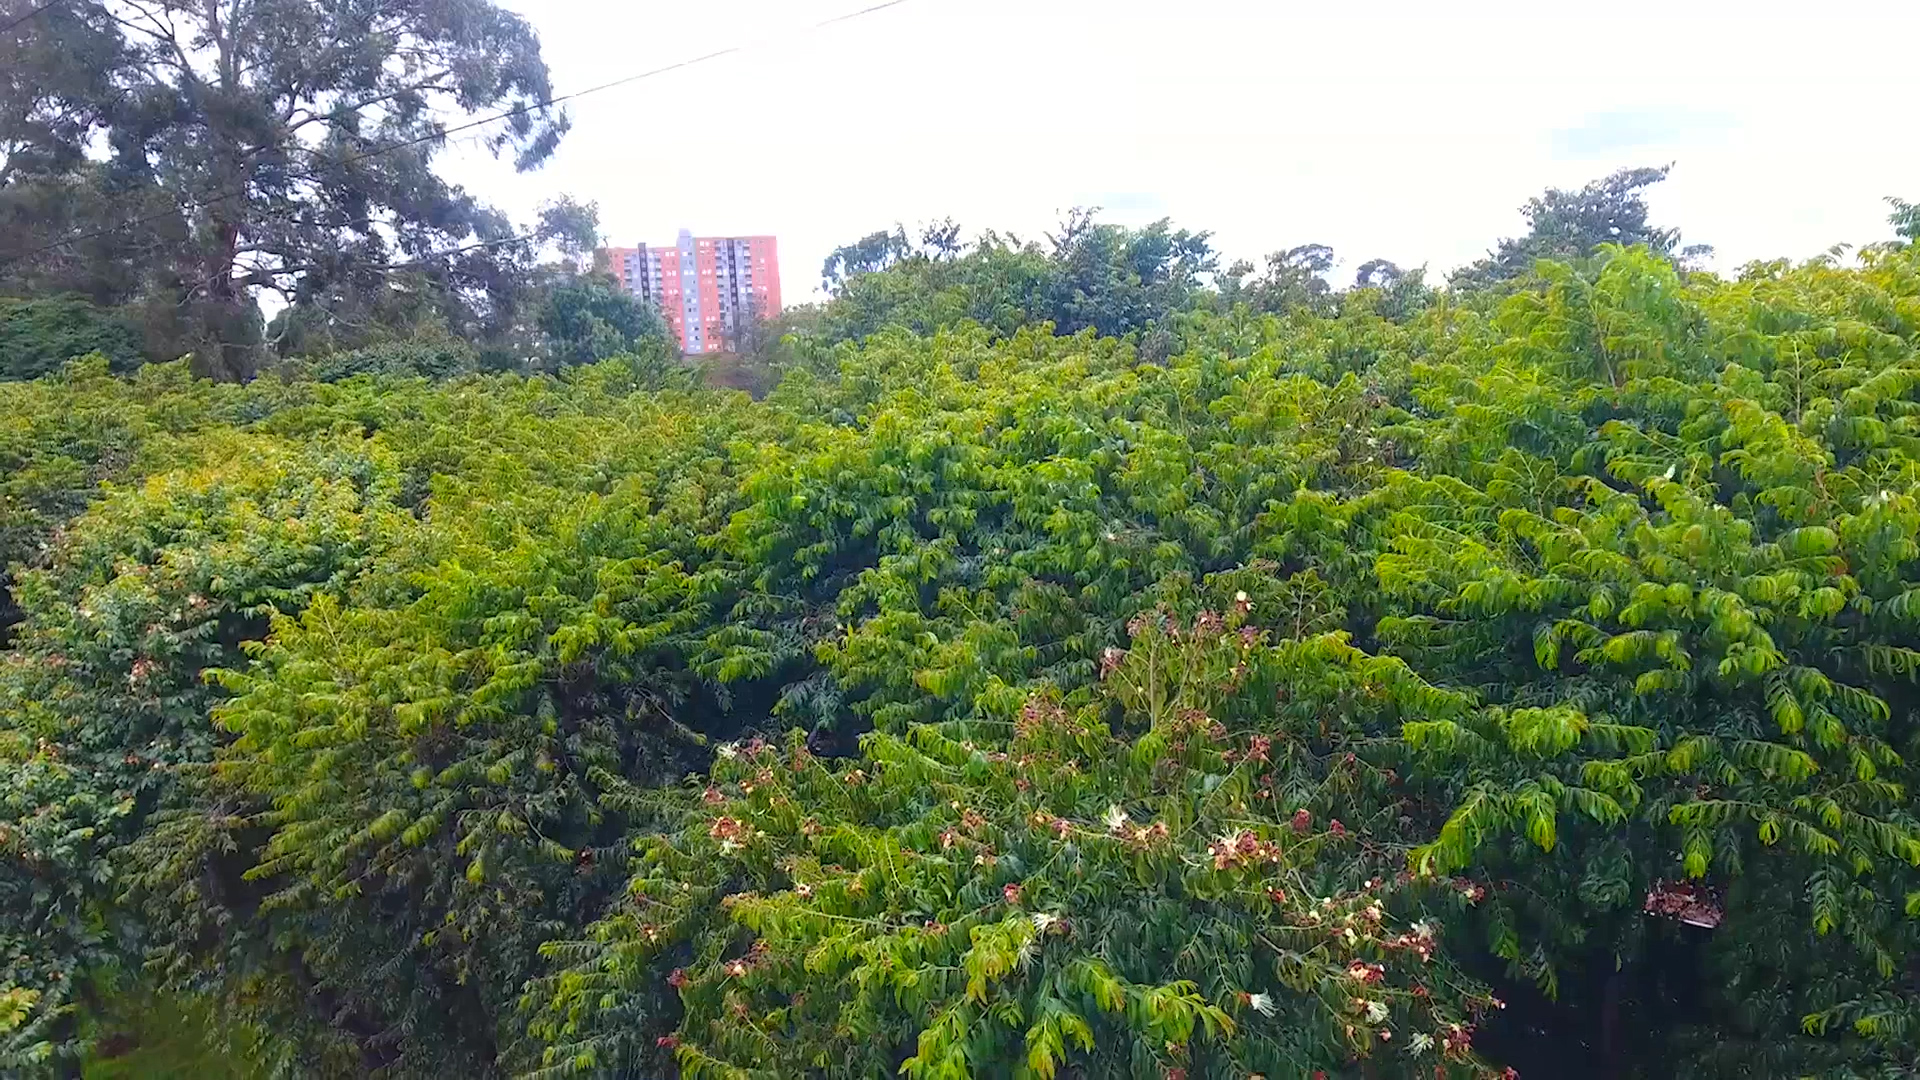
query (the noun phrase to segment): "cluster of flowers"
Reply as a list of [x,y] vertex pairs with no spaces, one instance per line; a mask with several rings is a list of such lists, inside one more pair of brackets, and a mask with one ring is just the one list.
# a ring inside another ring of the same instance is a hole
[[1149,826],[1138,826],[1131,823],[1128,814],[1117,805],[1110,805],[1103,817],[1103,823],[1110,834],[1121,839],[1138,848],[1143,848],[1168,839],[1170,832],[1164,821],[1156,820]]
[[765,833],[730,816],[723,815],[712,822],[708,830],[708,837],[719,842],[720,851],[724,854],[732,854],[754,840],[765,837]]
[[1268,863],[1277,864],[1282,861],[1282,850],[1277,843],[1261,840],[1250,830],[1242,830],[1236,834],[1226,834],[1210,842],[1208,848],[1217,870]]
[[[1264,763],[1269,762],[1272,742],[1269,736],[1253,735],[1249,741],[1249,746],[1242,759],[1250,763]],[[1241,757],[1236,751],[1228,750],[1223,755],[1229,763]]]
[[[723,962],[722,973],[727,978],[734,979],[743,978],[750,972],[764,963],[769,950],[764,941],[756,940],[744,956]],[[684,968],[675,968],[666,979],[668,985],[676,990],[685,987],[691,980]],[[669,1034],[656,1038],[656,1045],[669,1050],[677,1048],[682,1044],[678,1034]],[[745,1001],[735,1001],[731,1007],[736,1016],[744,1017],[749,1010]]]
[[1025,702],[1015,723],[1015,734],[1017,739],[1030,738],[1044,728],[1064,722],[1066,712],[1056,701],[1041,695],[1034,695]]
[[[1456,876],[1448,879],[1447,886],[1452,889],[1471,904],[1476,904],[1487,896],[1487,886],[1470,879]],[[1403,872],[1400,876],[1402,881],[1412,880],[1412,875]]]
[[[1438,1046],[1443,1056],[1463,1061],[1471,1055],[1475,1024],[1449,1021],[1434,1033],[1417,1032],[1408,1039],[1407,1052],[1414,1056],[1425,1054]],[[1347,976],[1364,989],[1362,994],[1349,998],[1349,1007],[1365,1024],[1384,1024],[1392,1011],[1385,1001],[1363,995],[1365,988],[1379,985],[1385,978],[1385,969],[1380,965],[1355,959],[1348,967]],[[1373,1033],[1384,1044],[1393,1040],[1393,1029],[1383,1026]],[[1509,1068],[1498,1074],[1503,1080],[1517,1080],[1518,1073]],[[1413,993],[1420,998],[1428,993],[1423,986],[1415,985]],[[1505,1008],[1504,1002],[1497,998],[1488,999],[1494,1008]],[[1355,1026],[1348,1025],[1347,1032],[1350,1038],[1356,1034]],[[1436,1069],[1436,1076],[1444,1074]]]
[[1710,890],[1704,886],[1689,882],[1660,881],[1655,883],[1646,896],[1643,907],[1645,912],[1678,921],[1688,925],[1709,929],[1717,927],[1724,917],[1724,909]]
[[1401,934],[1382,943],[1387,948],[1395,950],[1403,950],[1415,953],[1423,963],[1430,962],[1435,948],[1435,940],[1432,926],[1424,921],[1415,921],[1407,932]]

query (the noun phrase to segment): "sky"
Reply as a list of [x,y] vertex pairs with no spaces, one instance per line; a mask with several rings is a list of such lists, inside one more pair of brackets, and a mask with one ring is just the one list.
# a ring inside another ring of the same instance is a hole
[[1134,226],[1169,216],[1177,226],[1210,230],[1225,256],[1249,258],[1307,242],[1332,245],[1345,272],[1376,256],[1441,275],[1525,228],[1517,207],[1548,186],[1575,187],[1623,166],[1674,163],[1672,177],[1649,193],[1655,224],[1681,227],[1684,242],[1714,244],[1718,269],[1889,238],[1885,195],[1920,199],[1920,69],[1910,52],[1920,33],[1920,4],[1910,0],[1728,3],[1678,0],[1567,4],[1413,0],[1311,4],[1209,0],[914,0],[821,27],[876,0],[506,0],[538,29],[557,92],[564,93],[735,46],[741,50],[570,103],[574,128],[544,169],[523,175],[468,148],[449,161],[450,175],[521,220],[561,192],[597,202],[610,243],[670,243],[682,226],[700,235],[777,235],[787,302],[808,300],[829,250],[878,229],[945,218],[1037,238],[1074,206],[1102,206],[1102,218]]

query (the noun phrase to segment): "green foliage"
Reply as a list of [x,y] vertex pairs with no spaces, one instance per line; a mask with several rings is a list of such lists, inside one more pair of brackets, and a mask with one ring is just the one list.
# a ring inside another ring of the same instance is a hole
[[444,379],[474,371],[477,362],[473,349],[460,342],[407,341],[365,347],[348,352],[328,355],[311,362],[305,374],[318,382],[335,382],[358,375]]
[[[26,572],[16,589],[26,619],[0,673],[0,711],[10,719],[4,758],[8,860],[0,884],[10,915],[4,939],[4,983],[39,990],[38,1009],[58,1020],[82,982],[141,959],[139,927],[121,924],[117,903],[124,882],[114,856],[157,820],[185,805],[217,743],[207,712],[215,696],[200,675],[237,657],[236,642],[259,636],[271,611],[301,608],[315,592],[338,587],[363,565],[384,529],[369,518],[380,514],[381,491],[395,489],[391,468],[340,446],[319,443],[296,450],[267,437],[214,432],[202,452],[219,467],[166,474],[104,502],[58,540],[43,568]],[[14,1051],[37,1057],[43,1042]]]
[[[1366,663],[1335,635],[1273,647],[1243,619],[1246,605],[1227,618],[1204,611],[1190,627],[1160,615],[1135,621],[1130,649],[1109,651],[1099,691],[1037,691],[1005,721],[952,722],[866,736],[859,762],[824,762],[795,739],[782,754],[761,741],[722,746],[710,781],[677,833],[645,841],[623,905],[586,940],[547,946],[566,966],[529,992],[546,1006],[534,1030],[558,1040],[545,1059],[555,1075],[678,1063],[684,1076],[898,1073],[918,1077],[1101,1075],[1157,1076],[1172,1068],[1212,1075],[1301,1075],[1407,1044],[1423,1074],[1478,1075],[1467,1024],[1494,1001],[1434,956],[1436,927],[1392,915],[1458,892],[1445,883],[1394,884],[1405,853],[1373,842],[1371,824],[1315,815],[1348,802],[1350,788],[1381,782],[1319,731],[1313,706],[1302,700],[1279,717],[1257,717],[1276,686],[1326,660]],[[666,977],[682,1005],[678,1032],[652,1041],[626,1023],[624,1001],[655,996],[662,958],[686,960]]]
[[[97,355],[72,361],[60,374],[29,382],[0,382],[0,584],[11,584],[13,566],[42,559],[56,531],[93,501],[102,482],[132,479],[174,461],[178,437],[224,421],[210,388],[190,381],[182,364],[154,365],[141,369],[131,383],[111,376],[107,357]],[[19,614],[10,588],[0,594],[0,644],[4,642]]]
[[1897,234],[1909,242],[1920,242],[1920,206],[1898,198],[1889,198],[1888,202],[1893,208],[1889,219]]
[[1681,270],[1649,247],[1605,244],[1488,293],[1435,292],[1383,265],[1335,295],[1313,249],[1281,260],[1266,301],[1203,286],[1204,237],[1077,224],[1052,249],[988,242],[962,254],[951,231],[844,260],[842,290],[790,344],[784,379],[759,402],[626,355],[545,375],[299,377],[214,386],[166,364],[117,379],[98,358],[0,390],[4,521],[19,608],[0,672],[0,1052],[10,1073],[70,1071],[122,1001],[193,1010],[254,1075],[1125,1076],[1497,1075],[1896,1076],[1920,1053],[1912,970],[1920,925],[1920,825],[1912,809],[1920,571],[1920,248],[1872,247],[1857,266],[1757,264],[1732,280]]
[[[508,220],[432,170],[450,118],[505,110],[511,119],[484,132],[484,148],[529,169],[549,156],[568,125],[563,114],[543,104],[553,93],[536,34],[525,20],[486,0],[413,0],[374,7],[316,0],[273,0],[128,11],[118,0],[68,0],[31,19],[11,19],[0,45],[0,225],[9,241],[0,273],[11,291],[79,290],[95,300],[138,304],[166,326],[167,357],[191,351],[197,371],[225,378],[248,378],[262,359],[263,329],[255,292],[270,288],[312,318],[294,319],[323,339],[339,325],[411,325],[436,320],[479,337],[510,302],[529,250]],[[88,159],[85,149],[104,151],[106,162]]]
[[141,341],[136,331],[122,319],[75,296],[52,299],[24,300],[0,298],[0,379],[30,379],[59,370],[69,359],[96,353],[106,356],[113,371],[125,371],[142,362]]
[[[1268,255],[1264,275],[1248,284],[1245,279],[1254,269],[1250,262],[1235,263],[1223,277],[1221,292],[1224,304],[1245,303],[1257,311],[1279,313],[1297,310],[1309,310],[1324,313],[1332,309],[1333,289],[1324,276],[1334,265],[1333,249],[1321,244],[1308,244]],[[1356,284],[1362,287],[1374,287],[1376,273],[1382,285],[1399,277],[1399,271],[1389,265],[1368,264],[1359,274]]]
[[550,363],[557,365],[587,364],[618,355],[669,350],[668,329],[658,310],[635,299],[608,277],[587,274],[552,284],[543,298],[537,322],[546,339]]
[[823,282],[834,295],[819,328],[828,340],[864,339],[886,326],[902,326],[924,333],[969,321],[1003,334],[1044,321],[1067,335],[1087,328],[1111,336],[1153,330],[1193,304],[1216,263],[1207,234],[1173,229],[1165,219],[1137,231],[1096,221],[1091,210],[1075,210],[1043,244],[987,232],[963,254],[956,225],[931,228],[918,246],[900,229],[875,234],[834,252],[823,269]]
[[822,287],[829,292],[837,291],[851,278],[884,270],[915,254],[915,249],[905,232],[904,226],[897,226],[892,232],[881,230],[834,250],[822,264]]
[[1540,259],[1573,262],[1590,258],[1607,244],[1629,247],[1642,244],[1661,258],[1688,257],[1710,253],[1710,248],[1695,246],[1681,250],[1679,230],[1651,226],[1642,190],[1666,179],[1673,166],[1625,168],[1575,191],[1551,189],[1520,208],[1530,228],[1524,237],[1503,239],[1489,256],[1453,274],[1454,286],[1482,287],[1529,276]]

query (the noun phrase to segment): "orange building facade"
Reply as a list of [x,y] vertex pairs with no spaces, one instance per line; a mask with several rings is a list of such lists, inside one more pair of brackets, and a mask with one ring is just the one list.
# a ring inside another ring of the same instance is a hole
[[769,236],[695,238],[683,229],[675,245],[606,249],[610,271],[631,295],[657,305],[687,355],[725,351],[742,321],[755,317],[770,318],[782,310],[776,238]]

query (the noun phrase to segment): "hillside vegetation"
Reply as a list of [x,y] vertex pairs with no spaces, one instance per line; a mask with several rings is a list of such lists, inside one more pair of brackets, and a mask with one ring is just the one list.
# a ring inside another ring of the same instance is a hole
[[[1671,231],[1598,244],[1659,172],[1535,201],[1532,233],[1442,289],[1378,261],[1348,290],[1326,284],[1332,253],[1312,245],[1219,271],[1205,235],[1074,221],[1048,244],[875,234],[829,262],[830,303],[791,315],[755,357],[770,394],[711,389],[648,352],[532,373],[473,373],[440,343],[341,355],[234,384],[96,355],[0,389],[0,644],[0,1066],[11,1075],[161,1075],[201,1028],[208,1059],[245,1076],[1132,1077],[1902,1077],[1920,1068],[1920,824],[1912,791],[1920,743],[1920,245],[1716,275],[1686,268]],[[1586,233],[1552,225],[1579,198],[1613,200]]]
[[1232,1080],[1920,1076],[1920,826],[1913,795],[1920,646],[1920,208],[1892,199],[1893,240],[1812,260],[1720,268],[1641,198],[1669,170],[1637,167],[1526,202],[1523,231],[1446,277],[1305,242],[1227,264],[1206,231],[1109,223],[1082,209],[1037,238],[936,223],[871,232],[825,260],[823,304],[729,318],[725,357],[684,365],[663,317],[608,276],[597,206],[561,194],[518,223],[440,166],[455,146],[532,171],[554,156],[585,94],[645,113],[657,85],[625,77],[585,87],[548,69],[535,23],[492,0],[29,0],[0,17],[0,1075],[36,1078],[964,1078]]

